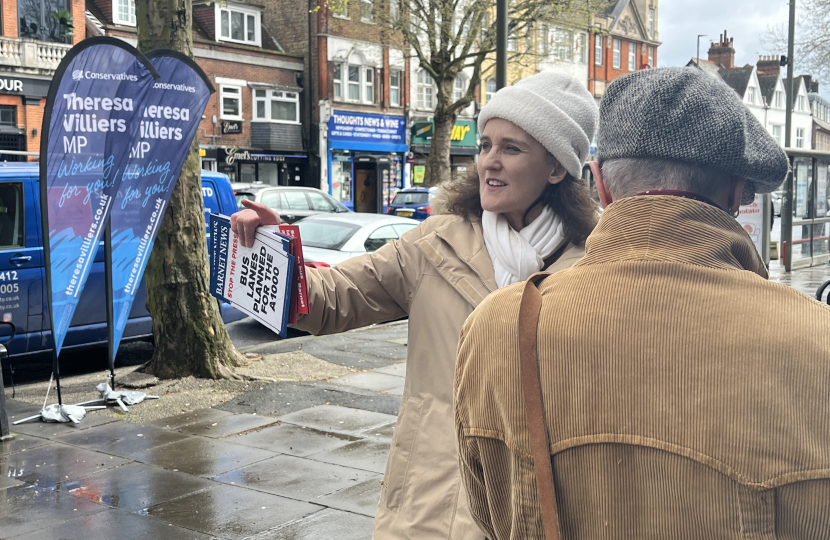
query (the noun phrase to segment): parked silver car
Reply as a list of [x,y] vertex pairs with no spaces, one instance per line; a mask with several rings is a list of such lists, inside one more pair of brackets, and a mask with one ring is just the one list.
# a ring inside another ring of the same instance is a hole
[[282,221],[290,224],[307,216],[323,213],[347,213],[351,211],[341,203],[329,195],[315,188],[282,186],[273,186],[268,184],[250,183],[233,183],[232,185],[239,209],[243,208],[240,200],[247,199],[262,203],[278,212]]
[[305,263],[321,263],[332,266],[353,257],[369,253],[396,239],[422,222],[412,219],[382,214],[355,213],[339,214],[320,214],[306,218],[298,222],[303,248]]

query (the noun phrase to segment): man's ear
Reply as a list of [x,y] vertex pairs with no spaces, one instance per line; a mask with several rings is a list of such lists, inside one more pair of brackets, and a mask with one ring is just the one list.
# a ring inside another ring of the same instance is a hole
[[592,161],[589,163],[595,181],[596,187],[602,208],[605,208],[613,202],[613,198],[604,181],[600,164],[596,161]]
[[550,184],[557,184],[563,181],[567,175],[569,173],[562,164],[557,161],[556,166],[552,172],[548,180]]
[[740,207],[743,188],[746,180],[745,178],[738,176],[732,176],[731,179],[732,184],[730,187],[728,194],[727,207],[730,214],[737,214]]

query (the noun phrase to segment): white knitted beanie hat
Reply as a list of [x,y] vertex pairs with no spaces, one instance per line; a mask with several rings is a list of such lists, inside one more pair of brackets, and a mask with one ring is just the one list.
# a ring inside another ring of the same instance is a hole
[[486,123],[493,118],[500,118],[511,122],[522,129],[543,145],[567,170],[573,176],[579,178],[584,164],[588,157],[591,142],[595,134],[598,122],[598,106],[588,90],[576,79],[559,73],[542,72],[519,81],[513,86],[502,88],[487,102],[480,112],[478,120],[479,136],[483,133]]

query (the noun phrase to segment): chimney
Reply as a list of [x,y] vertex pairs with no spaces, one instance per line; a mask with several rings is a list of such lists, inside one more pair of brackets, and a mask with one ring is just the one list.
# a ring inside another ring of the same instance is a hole
[[775,55],[760,55],[757,64],[757,72],[759,76],[764,75],[780,75],[780,57]]
[[819,82],[812,79],[812,75],[803,75],[799,76],[804,80],[807,93],[819,93]]
[[734,68],[735,51],[733,45],[733,38],[727,38],[727,31],[725,30],[723,34],[719,38],[719,44],[712,42],[708,54],[708,60],[722,66],[726,69],[730,69]]

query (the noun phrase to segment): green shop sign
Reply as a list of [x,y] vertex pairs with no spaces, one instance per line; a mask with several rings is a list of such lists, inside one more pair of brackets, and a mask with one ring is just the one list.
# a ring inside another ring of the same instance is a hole
[[[451,138],[451,146],[456,147],[476,147],[476,121],[460,120],[453,127]],[[413,123],[411,130],[411,145],[429,145],[434,132],[434,126],[432,121],[418,121]]]

